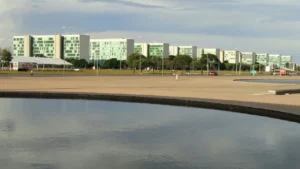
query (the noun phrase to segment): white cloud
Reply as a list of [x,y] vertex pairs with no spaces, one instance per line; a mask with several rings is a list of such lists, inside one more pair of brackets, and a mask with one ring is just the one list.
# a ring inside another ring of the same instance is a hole
[[[200,46],[205,46],[227,48],[242,48],[249,51],[273,52],[297,54],[297,41],[292,39],[300,38],[300,30],[298,29],[300,23],[297,19],[289,20],[284,19],[291,16],[289,9],[293,9],[294,12],[299,7],[300,3],[298,0],[266,0],[262,1],[256,0],[155,0],[66,0],[62,1],[58,0],[2,0],[0,3],[0,17],[1,21],[0,34],[0,46],[6,45],[11,45],[11,36],[17,34],[21,34],[25,23],[22,23],[22,15],[29,12],[36,17],[40,14],[48,14],[59,13],[64,14],[69,13],[101,15],[105,15],[109,12],[114,14],[127,13],[135,14],[136,18],[131,18],[131,24],[148,28],[149,32],[145,33],[141,32],[136,32],[137,35],[151,36],[151,41],[161,41],[160,37],[165,37],[164,41],[172,43],[192,44],[196,44]],[[160,31],[161,24],[165,24],[167,29],[177,33],[168,34],[156,33],[150,29],[157,28],[156,31]],[[182,34],[179,32],[191,32],[191,31],[199,33]],[[90,21],[89,27],[93,26],[94,21]],[[82,25],[81,30],[87,29]],[[122,36],[129,35],[122,32]],[[44,30],[42,24],[40,30]],[[152,8],[151,6],[156,7],[161,8]],[[266,43],[258,43],[258,38],[260,42]],[[110,36],[109,32],[105,33]]]
[[0,3],[0,19],[1,23],[0,30],[0,46],[3,46],[8,47],[12,42],[11,37],[22,30],[22,14],[27,10],[25,10],[27,5],[28,5],[29,0],[1,0]]

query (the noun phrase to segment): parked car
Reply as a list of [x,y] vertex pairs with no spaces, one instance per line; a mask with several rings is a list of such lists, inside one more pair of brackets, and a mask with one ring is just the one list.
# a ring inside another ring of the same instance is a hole
[[210,74],[208,75],[213,76],[218,76],[218,73],[213,71],[208,73]]

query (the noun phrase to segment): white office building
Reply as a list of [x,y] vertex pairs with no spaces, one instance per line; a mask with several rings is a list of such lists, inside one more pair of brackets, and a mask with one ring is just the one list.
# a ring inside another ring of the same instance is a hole
[[134,53],[136,53],[146,56],[144,57],[148,57],[149,53],[148,47],[148,43],[135,43],[134,46]]
[[259,53],[257,54],[256,55],[256,62],[257,62],[263,65],[268,66],[269,64],[269,54],[267,53]]
[[211,54],[216,55],[220,60],[220,49],[216,48],[204,48],[203,51],[204,54]]
[[281,55],[279,54],[269,54],[269,66],[274,67],[275,66],[280,67],[281,65]]
[[224,50],[224,62],[227,61],[229,62],[227,63],[237,64],[239,59],[237,58],[239,58],[239,54],[240,52],[236,50]]
[[121,38],[119,39],[91,39],[90,42],[90,59],[93,60],[108,60],[114,58],[118,60],[126,60],[128,56],[132,54],[134,51],[134,40],[132,39],[127,39]]
[[221,63],[224,63],[224,51],[222,50],[220,50],[220,58],[219,59]]
[[179,53],[179,47],[177,46],[169,46],[169,55],[177,56]]
[[26,35],[24,36],[14,36],[13,38],[14,52],[14,56],[38,57],[42,56],[49,58],[69,58],[84,59],[89,60],[89,45],[90,37],[87,35]]
[[281,58],[281,67],[286,67],[287,62],[290,66],[292,63],[292,56],[288,55],[282,55]]
[[179,54],[182,55],[188,55],[192,58],[196,58],[197,56],[197,47],[195,46],[179,46]]
[[152,57],[165,57],[165,58],[169,57],[169,44],[167,43],[148,43],[149,47],[149,56]]
[[204,55],[204,49],[202,48],[197,48],[197,57],[199,60],[202,56],[203,53]]
[[248,64],[250,65],[255,64],[256,60],[256,54],[253,52],[240,52],[241,54],[240,59],[241,57],[240,61],[241,59],[240,63],[244,64]]

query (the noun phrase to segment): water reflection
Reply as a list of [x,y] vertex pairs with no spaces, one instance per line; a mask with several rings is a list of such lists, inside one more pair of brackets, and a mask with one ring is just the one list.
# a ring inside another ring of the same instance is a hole
[[155,105],[98,101],[19,99],[1,99],[0,106],[3,110],[0,110],[0,163],[1,169],[13,169],[17,168],[34,169],[112,169],[133,169],[172,168],[176,169],[215,168],[227,169],[238,168],[264,168],[268,169],[287,168],[291,169],[296,168],[300,157],[300,149],[298,145],[300,140],[300,128],[298,124],[273,119],[211,110]]

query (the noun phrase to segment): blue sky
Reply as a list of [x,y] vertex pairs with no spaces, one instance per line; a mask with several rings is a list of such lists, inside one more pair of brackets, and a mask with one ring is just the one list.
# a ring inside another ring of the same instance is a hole
[[[150,42],[168,42],[175,45],[196,45],[200,47],[215,47],[223,49],[237,49],[241,51],[251,51],[259,53],[265,53],[263,52],[285,54],[294,56],[296,62],[300,64],[300,54],[298,45],[300,37],[300,1],[296,0],[183,0],[67,0],[2,0],[0,3],[0,18],[2,22],[0,29],[0,46],[8,46],[12,43],[12,35],[35,34],[76,33],[88,34],[95,38],[115,38],[122,37],[133,38],[139,42],[147,41]],[[68,29],[62,29],[63,26],[68,26]]]

